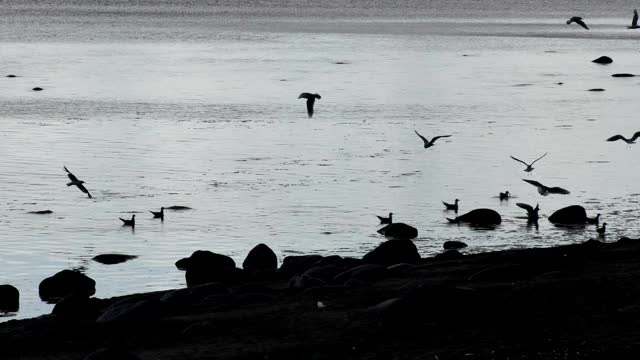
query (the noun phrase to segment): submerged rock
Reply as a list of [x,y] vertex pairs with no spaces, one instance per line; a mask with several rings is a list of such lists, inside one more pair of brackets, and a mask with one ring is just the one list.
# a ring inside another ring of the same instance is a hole
[[380,234],[388,238],[393,239],[412,239],[417,237],[418,233],[417,229],[409,225],[402,223],[392,223],[376,231]]
[[610,57],[606,56],[602,56],[596,59],[592,60],[592,62],[600,64],[609,64],[613,62],[613,61]]
[[134,255],[116,254],[102,254],[94,257],[92,260],[107,265],[117,264],[120,263],[137,258],[138,257]]
[[53,276],[45,279],[39,284],[39,296],[43,301],[54,302],[72,294],[89,297],[95,294],[95,281],[81,272],[72,270],[64,270],[57,273]]
[[491,209],[486,209],[475,209],[463,215],[459,216],[454,219],[446,219],[451,223],[468,223],[474,225],[484,226],[488,226],[497,225],[501,223],[501,216],[495,211]]
[[0,285],[0,312],[15,312],[19,310],[19,293],[18,289],[11,285],[6,284],[4,285]]
[[41,91],[44,89],[40,87],[35,87],[31,90],[34,91]]
[[5,76],[8,78],[15,78],[18,76],[11,74]]
[[602,92],[606,90],[602,88],[593,88],[586,91],[595,92]]
[[165,209],[170,210],[180,211],[181,210],[192,210],[192,208],[187,206],[183,206],[175,205],[173,206],[165,207]]
[[447,241],[443,244],[443,248],[446,250],[455,249],[459,249],[466,248],[468,245],[466,243],[459,241]]
[[39,211],[30,211],[27,213],[32,214],[38,214],[42,215],[47,214],[51,214],[54,212],[50,210],[41,210]]
[[617,74],[612,74],[612,77],[619,77],[623,78],[630,77],[635,77],[636,75],[628,73],[615,73]]
[[557,210],[548,218],[551,223],[558,224],[568,225],[575,224],[585,224],[587,221],[587,216],[586,211],[583,206],[577,205],[573,205]]
[[420,260],[420,256],[414,243],[410,240],[390,240],[382,243],[377,247],[375,249],[364,255],[363,260],[365,263],[389,266],[401,263],[406,263],[410,264],[418,262]]

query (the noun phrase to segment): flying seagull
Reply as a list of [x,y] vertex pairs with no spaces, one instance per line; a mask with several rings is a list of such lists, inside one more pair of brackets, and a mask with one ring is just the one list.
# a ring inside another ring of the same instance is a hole
[[435,141],[440,138],[451,137],[451,135],[447,135],[437,136],[433,137],[431,141],[430,141],[426,138],[420,134],[415,130],[413,131],[423,140],[424,144],[424,148],[429,148],[433,146],[434,146]]
[[535,163],[547,155],[547,153],[545,153],[545,154],[535,160],[529,164],[528,164],[525,162],[512,156],[510,156],[512,159],[517,161],[525,165],[526,167],[525,172],[530,172],[534,170],[533,165]]
[[321,96],[318,94],[313,94],[304,92],[299,95],[298,99],[302,98],[306,98],[307,100],[306,104],[308,116],[311,118],[313,116],[314,110],[314,104],[316,99],[321,99]]
[[155,219],[156,218],[160,218],[162,221],[164,218],[164,207],[161,207],[161,210],[158,212],[150,211],[150,213],[152,213]]
[[458,210],[458,205],[459,199],[455,199],[455,200],[454,204],[447,203],[443,201],[442,202],[445,206],[446,210],[452,210],[456,212],[457,214]]
[[516,203],[517,206],[526,210],[527,211],[528,221],[532,222],[536,222],[539,218],[539,214],[538,214],[540,209],[538,203],[535,208],[525,203]]
[[76,176],[67,169],[64,165],[63,168],[66,172],[68,177],[71,181],[65,185],[70,186],[74,185],[78,187],[82,192],[87,194],[89,198],[93,198],[89,192],[84,185],[83,186],[84,181],[79,180]]
[[390,212],[389,215],[389,217],[387,218],[375,215],[379,218],[380,221],[380,224],[392,224],[392,217],[393,213]]
[[621,135],[615,135],[607,139],[607,141],[611,141],[622,140],[626,142],[628,144],[634,144],[636,139],[639,137],[640,137],[640,131],[639,131],[635,133],[634,134],[631,138],[632,139],[628,139]]
[[123,226],[128,226],[135,227],[135,214],[133,214],[130,220],[125,219],[121,218],[118,218],[123,222]]
[[582,19],[582,17],[574,16],[565,22],[568,24],[572,24],[570,23],[574,22],[578,24],[584,28],[588,30],[590,29],[588,27]]
[[638,13],[636,9],[635,8],[633,12],[634,14],[631,26],[627,27],[627,29],[636,29],[640,28],[640,26],[638,26]]
[[559,187],[548,187],[536,181],[524,179],[522,180],[530,184],[536,186],[538,191],[541,195],[546,196],[549,194],[569,194],[571,193],[567,190]]

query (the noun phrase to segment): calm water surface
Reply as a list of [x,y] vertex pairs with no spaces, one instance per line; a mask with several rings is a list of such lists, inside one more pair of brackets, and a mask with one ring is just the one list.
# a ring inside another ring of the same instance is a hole
[[[1,75],[16,74],[19,78],[0,78],[0,152],[4,161],[0,173],[1,283],[11,283],[21,291],[21,310],[13,319],[47,314],[52,308],[37,299],[38,282],[64,268],[80,269],[96,280],[98,298],[184,286],[184,276],[173,263],[200,248],[230,255],[240,264],[251,247],[262,242],[272,247],[279,256],[314,253],[361,256],[382,241],[375,216],[394,211],[395,219],[416,226],[421,234],[415,242],[423,256],[437,254],[446,239],[468,242],[470,252],[581,242],[595,236],[594,226],[573,230],[556,228],[542,218],[539,228],[528,227],[516,202],[539,203],[545,217],[564,205],[583,204],[591,216],[601,212],[610,229],[608,239],[639,236],[640,149],[604,140],[617,132],[629,136],[638,130],[639,79],[610,77],[615,72],[640,73],[640,31],[627,30],[632,3],[571,2],[529,3],[468,2],[457,7],[444,3],[363,1],[303,4],[258,2],[204,2],[180,7],[168,1],[44,2],[5,1],[0,12]],[[447,225],[441,202],[460,198],[461,213],[481,206],[496,209],[504,219],[494,232]],[[92,256],[114,252],[139,255],[139,259],[109,267],[91,261]],[[570,195],[541,197],[522,177],[569,189]],[[63,164],[83,180],[95,199],[89,199],[75,188],[67,188]],[[296,98],[302,91],[321,93],[313,120],[306,116],[304,101]],[[172,205],[189,205],[193,211],[169,212],[162,223],[146,211]],[[531,175],[508,155],[531,160],[548,151]],[[430,149],[424,149],[414,129],[426,136],[452,134]],[[593,29],[589,32],[563,23],[573,14],[582,14]],[[122,227],[118,217],[128,217],[137,214],[136,232]],[[601,66],[589,62],[602,54],[615,58],[613,65]],[[515,198],[500,203],[497,194],[508,189]],[[28,211],[51,209],[52,215],[31,215]],[[606,92],[587,92],[591,88],[605,88]]]

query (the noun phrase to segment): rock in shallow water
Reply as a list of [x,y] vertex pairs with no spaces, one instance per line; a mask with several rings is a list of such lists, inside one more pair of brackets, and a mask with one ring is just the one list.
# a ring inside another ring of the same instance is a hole
[[15,312],[19,310],[19,293],[18,289],[11,285],[6,284],[4,285],[0,285],[0,312]]
[[558,224],[566,225],[577,224],[585,224],[587,221],[587,216],[586,211],[583,206],[577,205],[573,205],[557,210],[548,218],[551,223]]
[[635,77],[636,75],[628,73],[615,73],[617,74],[612,74],[612,77],[617,77],[624,78],[631,77]]
[[39,296],[43,301],[54,302],[72,294],[89,297],[95,294],[95,281],[82,273],[78,271],[70,270],[64,270],[57,273],[53,276],[45,279],[39,284]]
[[107,265],[117,264],[120,263],[137,258],[138,257],[134,255],[116,254],[103,254],[96,256],[91,260]]
[[446,250],[455,249],[459,249],[466,248],[468,245],[466,243],[459,241],[447,241],[443,244],[443,248]]
[[473,225],[486,226],[490,226],[497,225],[501,223],[501,216],[495,211],[491,209],[475,209],[465,214],[460,216],[459,216],[454,219],[446,219],[451,223],[468,223]]
[[402,223],[392,223],[376,231],[380,234],[388,238],[393,239],[412,239],[417,237],[418,233],[417,229],[409,225]]
[[177,269],[186,270],[185,279],[186,277],[187,286],[191,286],[213,282],[221,282],[226,283],[238,281],[242,277],[243,273],[241,269],[236,268],[234,260],[227,256],[203,250],[197,250],[188,258],[184,258],[176,262]]
[[389,240],[381,244],[373,250],[363,256],[363,260],[365,263],[389,266],[401,263],[407,263],[411,264],[420,261],[420,256],[414,243],[410,240]]
[[613,62],[613,61],[610,57],[606,56],[602,56],[596,59],[592,60],[592,62],[600,64],[609,64]]

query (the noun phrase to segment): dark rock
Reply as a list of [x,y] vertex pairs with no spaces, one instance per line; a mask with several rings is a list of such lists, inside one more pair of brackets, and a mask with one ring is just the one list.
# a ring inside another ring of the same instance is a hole
[[420,256],[414,243],[410,240],[390,240],[380,244],[377,248],[364,255],[363,260],[365,263],[374,264],[378,264],[388,266],[400,263],[415,263],[420,260]]
[[416,267],[416,266],[411,264],[405,263],[399,263],[387,267],[387,272],[391,275],[404,275],[408,273]]
[[302,256],[288,256],[284,258],[281,266],[278,270],[278,272],[283,278],[287,279],[297,274],[300,274],[307,270],[323,258],[321,255],[304,255]]
[[380,234],[388,238],[393,239],[401,239],[399,240],[408,239],[412,239],[417,237],[418,233],[417,229],[409,225],[402,223],[392,223],[376,231]]
[[167,304],[154,299],[147,299],[133,296],[135,297],[126,298],[114,303],[105,309],[102,313],[96,320],[97,323],[123,322],[143,324],[145,322],[157,320],[166,315],[169,308]]
[[628,73],[615,73],[617,74],[612,74],[612,77],[617,77],[624,78],[631,77],[635,77],[636,75]]
[[465,256],[459,252],[460,251],[454,249],[450,249],[438,254],[433,257],[437,260],[445,261],[448,260],[456,260],[461,258]]
[[93,352],[86,356],[83,360],[140,360],[139,357],[131,353],[122,350],[107,348],[103,348]]
[[230,290],[222,284],[216,283],[209,283],[207,284],[199,285],[181,289],[179,289],[168,292],[161,297],[160,301],[176,306],[183,307],[187,307],[195,305],[198,305],[209,302],[211,300],[218,301],[221,297],[225,297],[231,294]]
[[454,219],[446,219],[452,223],[468,223],[473,225],[486,226],[490,226],[497,225],[501,223],[501,216],[495,211],[491,209],[475,209],[465,214],[460,216],[459,216]]
[[31,90],[34,91],[41,91],[44,89],[40,87],[35,87]]
[[340,283],[344,284],[349,280],[354,279],[364,281],[376,281],[383,278],[387,274],[387,270],[385,266],[374,264],[365,264],[350,269],[343,272],[335,276],[333,280],[334,283]]
[[443,245],[444,250],[457,249],[455,250],[465,248],[468,246],[466,243],[459,241],[446,241]]
[[19,293],[18,289],[11,285],[6,284],[4,285],[0,285],[0,312],[15,312],[19,310]]
[[178,211],[187,210],[192,210],[192,208],[187,206],[183,206],[175,205],[173,206],[165,207],[165,209],[170,210]]
[[267,245],[263,244],[257,244],[248,254],[246,258],[243,263],[243,269],[252,273],[265,272],[271,273],[277,271],[277,257],[275,253]]
[[515,281],[529,280],[535,275],[541,272],[541,270],[536,270],[536,268],[519,264],[500,264],[502,265],[491,266],[479,271],[468,278],[469,281],[485,282],[488,281],[506,281],[510,282]]
[[49,302],[54,302],[65,297],[73,294],[81,296],[89,297],[95,294],[95,281],[87,276],[78,271],[67,270],[63,270],[51,277],[44,279],[39,285],[39,293],[41,300]]
[[32,214],[37,214],[42,215],[47,214],[51,214],[54,212],[50,210],[41,210],[39,211],[30,211],[27,213]]
[[91,260],[93,260],[100,263],[109,265],[114,264],[125,262],[129,260],[137,258],[138,257],[134,255],[116,254],[102,254],[97,256],[96,256]]
[[329,282],[336,276],[349,268],[348,266],[339,262],[334,263],[326,264],[323,265],[314,266],[303,273],[302,276],[310,277],[320,279],[325,282]]
[[600,64],[609,64],[613,62],[613,61],[610,57],[606,56],[602,56],[596,59],[592,60],[592,62]]
[[197,250],[188,258],[184,258],[175,263],[178,269],[186,269],[185,275],[187,286],[191,286],[213,282],[235,282],[241,279],[244,274],[241,269],[236,269],[234,260],[227,256],[203,250]]
[[288,284],[290,288],[299,289],[306,289],[316,287],[320,287],[328,285],[326,282],[320,279],[308,276],[300,275],[296,275],[290,279],[289,284]]
[[80,295],[73,294],[63,298],[57,302],[52,311],[52,314],[67,320],[88,321],[94,321],[99,316],[101,303],[98,299],[88,297]]
[[8,78],[15,78],[18,76],[11,74],[5,76]]
[[629,238],[625,236],[626,237],[621,237],[616,243],[620,245],[640,245],[640,239],[635,239]]
[[588,91],[593,92],[602,92],[606,90],[602,88],[591,88],[593,89],[589,89]]
[[568,225],[573,224],[585,224],[587,221],[587,216],[586,211],[583,206],[577,205],[573,205],[557,210],[548,218],[551,223],[558,224]]

